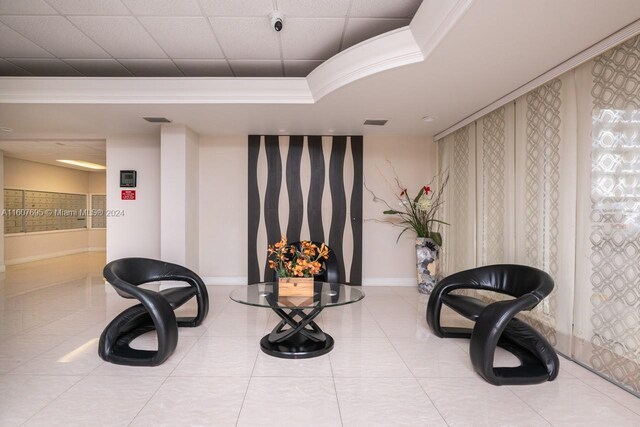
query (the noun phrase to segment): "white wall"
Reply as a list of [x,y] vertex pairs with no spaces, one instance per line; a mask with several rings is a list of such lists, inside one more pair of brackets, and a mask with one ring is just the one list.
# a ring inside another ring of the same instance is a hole
[[[106,179],[107,209],[124,212],[123,216],[108,216],[107,221],[107,257],[109,261],[119,258],[135,256],[154,258],[160,258],[160,142],[159,137],[148,137],[129,136],[106,138],[107,171]],[[119,184],[119,170],[137,170],[136,201],[122,200]]]
[[187,129],[186,136],[186,154],[185,158],[186,166],[186,179],[185,198],[186,220],[186,265],[195,271],[199,271],[199,243],[200,237],[199,222],[199,153],[199,135]]
[[200,273],[202,277],[216,278],[216,282],[225,283],[246,283],[247,271],[247,260],[246,249],[248,228],[247,209],[247,179],[248,148],[246,135],[236,136],[200,137],[200,157],[199,161],[200,183],[199,187],[200,235]]
[[[429,182],[436,172],[437,168],[436,146],[431,137],[399,136],[364,136],[364,180],[367,186],[379,197],[391,203],[395,200],[393,190],[395,190],[393,172],[387,160],[392,163],[401,181],[411,194],[416,194],[418,190]],[[386,218],[382,213],[387,207],[379,203],[375,203],[370,193],[364,189],[363,202],[363,285],[417,285],[415,250],[415,233],[406,232],[396,245],[396,240],[401,229],[388,224],[375,222]]]
[[199,238],[198,203],[199,170],[198,155],[199,136],[185,126],[171,124],[161,126],[161,212],[161,256],[163,260],[186,266],[194,271],[198,269]]
[[[200,138],[200,275],[209,278],[208,283],[246,283],[247,269],[246,251],[247,233],[247,135]],[[414,237],[408,233],[396,244],[398,229],[389,225],[377,223],[374,219],[382,219],[383,206],[373,203],[366,190],[364,194],[363,255],[363,280],[366,285],[416,285]],[[414,191],[426,184],[436,171],[436,149],[431,138],[396,136],[364,136],[364,174],[367,184],[381,197],[392,200],[393,195],[376,168],[380,168],[392,179],[385,159],[392,161],[405,186]]]
[[[101,172],[88,172],[18,159],[4,157],[4,188],[85,194],[96,193],[105,194],[104,184],[105,174]],[[4,239],[5,245],[4,260],[8,265],[90,250],[105,250],[105,230],[77,230],[25,233],[6,235]]]

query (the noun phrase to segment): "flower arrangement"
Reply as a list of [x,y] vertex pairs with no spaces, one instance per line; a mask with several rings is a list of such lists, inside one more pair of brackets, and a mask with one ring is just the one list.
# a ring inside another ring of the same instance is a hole
[[443,204],[442,195],[448,181],[448,174],[440,180],[439,186],[434,190],[435,183],[438,177],[434,177],[418,191],[416,196],[412,197],[406,187],[402,185],[394,169],[394,177],[395,185],[394,192],[399,208],[395,208],[385,200],[378,197],[365,185],[366,189],[372,194],[374,202],[383,203],[388,209],[383,211],[383,214],[395,217],[394,220],[387,220],[383,221],[402,228],[397,240],[408,230],[413,230],[418,237],[431,238],[438,246],[442,246],[442,236],[439,230],[442,225],[449,225],[436,218]]
[[321,272],[323,259],[328,259],[329,253],[329,249],[323,242],[320,247],[309,241],[301,241],[299,247],[295,245],[288,245],[286,237],[283,235],[280,241],[272,245],[268,245],[269,263],[269,267],[275,270],[280,278],[287,277],[305,277],[310,278]]

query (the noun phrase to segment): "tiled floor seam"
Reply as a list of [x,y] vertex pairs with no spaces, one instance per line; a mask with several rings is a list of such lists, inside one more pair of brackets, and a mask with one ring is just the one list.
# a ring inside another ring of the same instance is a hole
[[37,411],[24,421],[24,422],[20,424],[21,426],[26,424],[33,418],[48,407],[54,402],[67,392],[77,385],[77,384],[87,377],[85,376],[80,376],[80,377],[77,381],[72,384],[67,388],[60,393],[60,394],[50,401],[39,410]]
[[136,418],[142,411],[153,398],[164,384],[170,376],[166,376],[156,389],[147,400],[140,408],[132,418],[130,422],[126,425],[131,426],[133,422],[134,422]]
[[[528,407],[535,413],[537,414],[544,420],[552,426],[554,425],[551,421],[546,418],[532,406],[526,401],[522,398],[516,393],[514,392],[510,386],[507,386],[507,388],[516,398],[522,402]],[[513,386],[516,387],[518,386]]]
[[[441,418],[448,427],[449,425],[445,418],[442,414],[439,409],[426,391],[422,386],[419,379],[415,375],[408,365],[387,334],[378,322],[376,318],[373,314],[368,307],[364,306],[365,309],[372,317],[377,326],[381,329],[385,337],[407,369],[411,374],[413,379],[417,382],[420,388],[429,400],[438,413]],[[416,308],[416,313],[418,313]]]
[[441,412],[435,402],[424,388],[422,384],[417,377],[416,380],[418,384],[429,400],[447,426],[451,426],[450,425],[447,420]]
[[[610,399],[634,413],[640,416],[640,403],[637,410],[632,407],[630,407],[623,402],[622,402],[617,399],[613,398],[608,395],[604,393],[594,386],[586,382],[581,378],[570,374],[574,378],[578,380],[583,384],[588,387],[606,396]],[[599,377],[604,381],[606,381],[617,387],[619,387],[612,383],[605,378]],[[619,386],[620,390],[629,393],[624,388],[620,387]],[[568,362],[576,363],[568,359],[562,358]],[[639,402],[640,402],[640,398],[638,398]],[[582,368],[585,369],[587,368]]]
[[342,411],[340,405],[340,399],[339,399],[337,387],[335,382],[335,378],[331,361],[331,357],[328,357],[330,369],[331,369],[331,375],[333,384],[336,397],[336,401],[338,406],[339,417],[340,415],[341,426],[344,426],[344,421],[342,415]]
[[127,425],[130,427],[137,417],[143,410],[158,392],[169,378],[173,372],[184,358],[197,342],[199,340],[199,336],[191,345],[187,351],[185,351],[184,355],[172,370],[165,376],[163,380],[158,387],[151,395],[147,401],[142,405],[138,411]]
[[[574,376],[574,379],[578,380],[579,382],[592,389],[604,396],[613,402],[614,402],[626,409],[635,414],[640,415],[640,407],[636,410],[628,406],[624,403],[599,390],[599,389],[584,381],[582,378]],[[626,392],[622,387],[620,390]],[[607,380],[603,378],[604,381],[609,381]],[[638,398],[638,399],[640,403],[640,398]]]
[[[60,343],[38,354],[26,359],[18,365],[9,370],[9,371],[5,372],[5,374],[12,374],[14,370],[18,369],[19,368],[23,365],[35,359],[49,351],[50,351],[62,343]],[[75,336],[71,336],[63,335],[68,338],[72,338]]]
[[248,392],[249,389],[251,385],[252,379],[255,377],[253,376],[259,355],[260,350],[258,350],[255,357],[251,373],[249,377],[249,380],[247,384],[247,387],[243,396],[242,402],[240,406],[236,420],[235,426],[237,427],[239,422]]

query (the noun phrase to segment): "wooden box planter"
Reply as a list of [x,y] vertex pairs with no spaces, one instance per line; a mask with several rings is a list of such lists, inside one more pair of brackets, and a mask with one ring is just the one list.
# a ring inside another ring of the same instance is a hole
[[279,278],[278,283],[278,295],[281,297],[313,297],[314,293],[314,279],[311,277],[307,278],[297,277],[285,277],[283,278]]

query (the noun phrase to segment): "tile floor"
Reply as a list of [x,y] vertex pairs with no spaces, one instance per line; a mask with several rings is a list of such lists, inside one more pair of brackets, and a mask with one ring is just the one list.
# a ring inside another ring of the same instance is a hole
[[[259,351],[259,338],[271,329],[277,319],[269,310],[244,306],[230,301],[227,295],[234,287],[210,287],[211,313],[201,328],[181,329],[177,351],[164,365],[154,368],[131,368],[104,363],[97,355],[97,339],[107,322],[132,302],[121,298],[104,286],[100,275],[105,254],[77,255],[9,267],[0,278],[0,425],[85,426],[160,426],[235,426],[317,426],[393,426],[400,425],[499,426],[555,425],[560,426],[640,426],[640,400],[573,363],[562,359],[560,377],[552,383],[521,387],[492,387],[474,374],[468,357],[466,340],[442,340],[431,335],[424,318],[426,299],[411,288],[365,288],[366,298],[358,304],[324,310],[318,323],[337,340],[334,351],[320,358],[296,361],[272,358]],[[136,340],[138,348],[154,348],[154,337],[151,333]],[[496,359],[501,365],[514,364],[514,358],[502,351]]]

